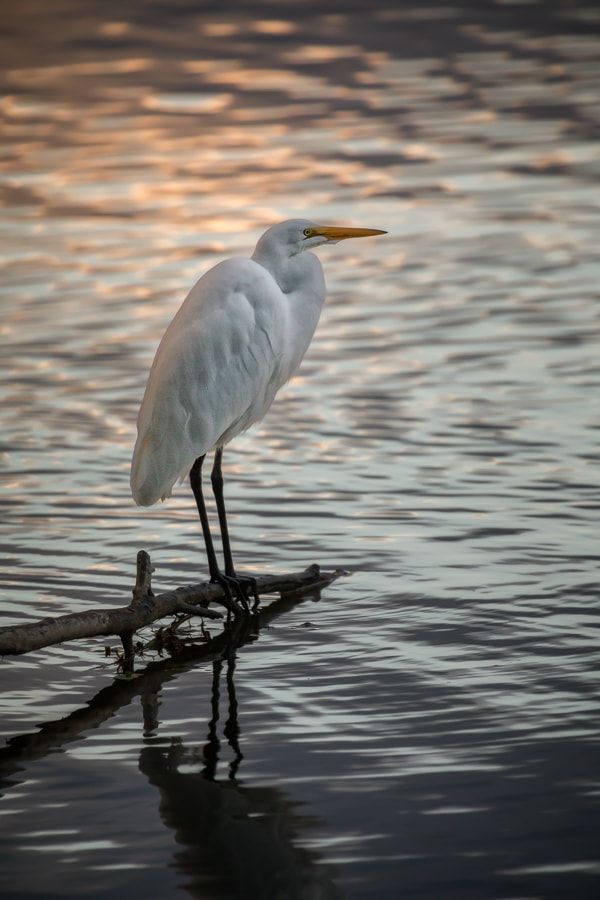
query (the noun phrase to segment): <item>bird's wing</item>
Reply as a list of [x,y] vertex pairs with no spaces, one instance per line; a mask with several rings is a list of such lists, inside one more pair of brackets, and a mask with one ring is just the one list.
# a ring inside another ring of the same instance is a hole
[[139,505],[150,505],[169,496],[176,480],[185,476],[196,458],[225,442],[264,416],[278,389],[293,373],[286,368],[286,335],[288,312],[284,296],[266,269],[250,260],[232,259],[218,265],[197,282],[165,333],[157,351],[138,418],[138,436],[132,463],[131,485],[134,498]]

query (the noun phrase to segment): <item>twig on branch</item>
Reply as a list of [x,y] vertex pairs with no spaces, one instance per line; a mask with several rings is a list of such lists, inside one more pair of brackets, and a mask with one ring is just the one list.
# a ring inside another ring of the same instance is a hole
[[151,585],[151,578],[154,568],[151,564],[150,556],[146,551],[140,550],[137,555],[136,583],[133,589],[133,598],[132,605],[134,605],[148,596],[153,596]]
[[[158,619],[181,612],[214,619],[223,619],[222,613],[208,608],[208,603],[215,602],[227,606],[227,599],[220,585],[207,583],[186,586],[156,595],[152,594],[151,583],[152,566],[149,555],[144,551],[139,551],[137,561],[137,577],[130,606],[115,609],[107,608],[74,613],[56,617],[48,617],[37,622],[0,628],[0,655],[19,655],[47,646],[77,639],[105,635],[117,635],[121,637],[126,657],[133,657],[133,636],[136,631]],[[274,593],[283,594],[326,586],[342,573],[336,572],[321,573],[318,566],[314,565],[302,572],[283,575],[266,575],[255,578],[259,595]]]

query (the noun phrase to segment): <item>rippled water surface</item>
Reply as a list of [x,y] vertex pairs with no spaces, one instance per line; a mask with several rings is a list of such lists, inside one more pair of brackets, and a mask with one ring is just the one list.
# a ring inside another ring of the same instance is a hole
[[228,660],[190,649],[174,666],[149,654],[134,680],[121,680],[101,638],[66,644],[0,662],[1,708],[0,895],[24,898],[457,898],[592,898],[599,893],[598,567],[600,332],[598,313],[600,16],[595,2],[409,2],[118,3],[23,0],[3,15],[3,136],[0,172],[2,296],[2,625],[128,602],[139,547],[152,553],[157,591],[207,577],[191,492],[182,485],[168,504],[140,511],[129,496],[128,471],[138,405],[158,339],[196,277],[226,255],[248,255],[268,224],[292,216],[386,229],[388,235],[321,251],[330,293],[318,331],[298,377],[284,389],[266,419],[225,452],[230,524],[240,571],[296,571],[314,562],[350,572],[320,594],[280,605]]

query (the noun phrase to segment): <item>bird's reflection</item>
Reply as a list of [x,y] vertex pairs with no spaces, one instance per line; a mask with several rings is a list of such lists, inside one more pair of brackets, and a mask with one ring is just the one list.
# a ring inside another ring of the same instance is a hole
[[[213,664],[213,677],[211,701],[212,718],[209,723],[208,740],[204,747],[205,768],[203,773],[205,777],[212,780],[215,776],[219,757],[220,743],[218,736],[218,731],[220,696],[220,683],[223,665],[223,660],[216,660]],[[234,757],[229,767],[229,777],[234,779],[243,756],[239,743],[239,728],[237,712],[237,701],[234,681],[235,657],[231,656],[227,663],[226,679],[228,702],[228,715],[223,732],[234,753]]]
[[[226,658],[213,661],[211,711],[206,742],[196,747],[188,747],[178,738],[167,748],[152,743],[142,749],[139,760],[139,768],[160,793],[160,814],[165,825],[172,829],[181,848],[174,856],[175,865],[186,878],[185,887],[193,897],[206,898],[208,889],[211,897],[250,898],[254,900],[321,898],[337,898],[341,895],[314,853],[297,845],[298,838],[313,821],[298,812],[298,805],[280,788],[273,786],[247,787],[236,778],[242,759],[237,701],[234,682],[235,657],[232,652]],[[227,716],[222,733],[232,754],[225,777],[217,777],[224,742],[220,740],[221,705],[224,701],[223,682],[226,688]]]
[[164,823],[173,830],[180,849],[174,854],[174,864],[186,879],[184,886],[193,897],[206,898],[209,888],[211,897],[251,898],[255,900],[303,900],[307,898],[337,898],[341,895],[314,853],[299,846],[297,840],[310,821],[301,815],[285,792],[275,787],[245,787],[231,779],[220,781],[207,779],[204,772],[181,771],[193,764],[195,753],[175,741],[169,750],[154,746],[144,748],[140,756],[140,769],[161,792],[160,813]]

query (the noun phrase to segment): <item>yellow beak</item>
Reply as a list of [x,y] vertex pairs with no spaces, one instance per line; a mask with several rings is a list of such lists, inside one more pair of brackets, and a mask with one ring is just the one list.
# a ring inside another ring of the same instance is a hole
[[314,236],[323,236],[329,241],[339,241],[345,239],[379,235],[388,233],[385,231],[374,229],[349,227],[345,226],[317,226],[311,229]]

